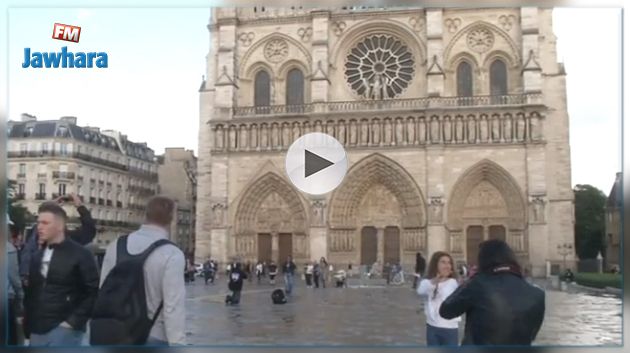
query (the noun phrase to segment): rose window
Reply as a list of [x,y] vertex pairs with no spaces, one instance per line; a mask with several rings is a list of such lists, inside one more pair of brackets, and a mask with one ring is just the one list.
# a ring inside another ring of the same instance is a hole
[[346,58],[345,69],[345,76],[350,87],[360,96],[367,99],[380,99],[393,98],[401,94],[411,82],[414,72],[414,58],[409,49],[401,40],[387,35],[373,35],[364,39],[351,49]]

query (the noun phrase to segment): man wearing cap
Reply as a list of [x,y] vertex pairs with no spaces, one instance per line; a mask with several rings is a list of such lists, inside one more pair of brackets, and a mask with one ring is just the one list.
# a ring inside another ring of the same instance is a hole
[[[9,301],[8,306],[9,321],[8,326],[9,331],[8,344],[11,345],[18,345],[18,317],[22,317],[22,303],[24,296],[23,290],[19,274],[17,250],[13,244],[7,239],[7,255],[8,277],[8,297]],[[10,229],[10,234],[13,234],[15,225],[7,213],[7,223]]]

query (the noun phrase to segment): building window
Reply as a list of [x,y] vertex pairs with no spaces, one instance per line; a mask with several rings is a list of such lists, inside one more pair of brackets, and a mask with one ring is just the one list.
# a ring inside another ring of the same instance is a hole
[[457,68],[457,95],[461,97],[471,97],[473,94],[473,87],[472,68],[470,64],[466,61],[462,61]]
[[26,164],[22,163],[20,164],[19,165],[19,174],[24,176],[26,172]]
[[498,60],[493,61],[490,67],[490,95],[508,95],[507,82],[507,71],[505,63],[501,60],[497,59]]
[[41,145],[42,154],[48,154],[48,143],[44,142]]
[[39,194],[41,195],[45,195],[46,191],[46,184],[44,183],[40,183],[39,186]]
[[62,183],[61,182],[58,186],[59,195],[66,195],[66,184]]
[[304,104],[304,77],[302,71],[296,68],[294,68],[288,72],[286,88],[286,105],[300,105]]
[[67,155],[68,151],[68,147],[66,143],[61,143],[60,146],[60,151],[61,155]]
[[21,183],[19,184],[18,185],[18,192],[20,195],[24,195],[25,193],[25,184]]
[[26,143],[21,143],[20,146],[20,154],[23,156],[27,154],[28,150],[28,144]]
[[266,106],[270,106],[270,76],[265,70],[261,70],[256,74],[255,79],[254,105],[257,107]]

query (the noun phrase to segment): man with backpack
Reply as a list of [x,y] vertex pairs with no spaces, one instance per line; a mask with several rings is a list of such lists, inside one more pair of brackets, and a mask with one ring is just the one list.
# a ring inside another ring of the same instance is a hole
[[91,345],[185,345],[185,285],[182,273],[185,268],[185,258],[183,252],[168,240],[170,225],[172,221],[175,204],[169,197],[155,196],[149,200],[146,209],[146,221],[137,231],[122,237],[110,244],[104,257],[101,278],[101,288],[94,308],[91,328]]

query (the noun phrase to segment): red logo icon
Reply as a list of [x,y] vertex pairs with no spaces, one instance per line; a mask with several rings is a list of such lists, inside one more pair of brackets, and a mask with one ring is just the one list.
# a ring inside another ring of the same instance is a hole
[[52,38],[54,39],[72,42],[78,43],[81,31],[81,27],[69,25],[65,24],[55,23],[53,29],[53,33]]

